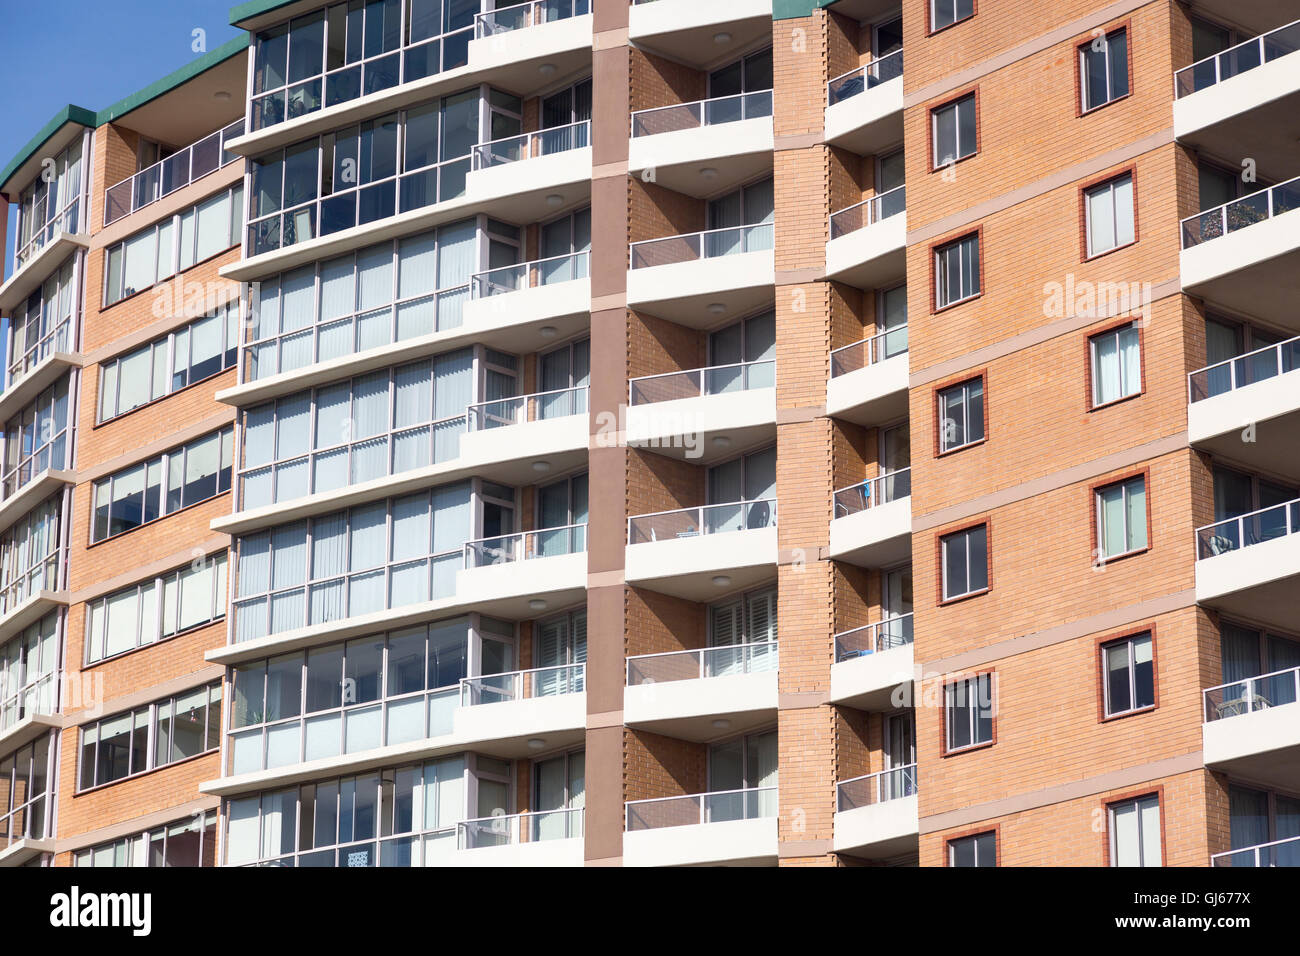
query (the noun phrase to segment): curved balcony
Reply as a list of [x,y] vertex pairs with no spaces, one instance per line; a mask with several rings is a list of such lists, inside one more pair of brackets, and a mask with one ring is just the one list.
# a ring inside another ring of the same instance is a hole
[[1298,836],[1219,853],[1211,856],[1211,867],[1300,867],[1300,836]]
[[824,139],[829,144],[843,147],[863,156],[875,154],[903,140],[903,50],[897,51],[846,73],[829,81],[824,116]]
[[777,562],[777,499],[761,499],[703,506],[629,517],[624,574],[625,583],[696,601],[708,599],[722,588],[745,588],[773,578]]
[[864,290],[878,288],[905,275],[906,230],[905,185],[899,187],[832,214],[828,224],[829,241],[826,246],[826,275]]
[[1195,569],[1197,602],[1281,628],[1294,624],[1295,593],[1300,581],[1300,498],[1196,529],[1197,559]]
[[76,250],[90,250],[90,238],[82,216],[83,197],[79,192],[70,202],[36,230],[34,235],[16,250],[13,270],[0,287],[0,312],[9,315],[34,292],[38,290],[50,275]]
[[626,664],[626,688],[624,694],[624,724],[677,739],[703,742],[765,726],[777,718],[777,693],[778,644],[773,640],[627,657]]
[[867,625],[838,633],[834,637],[836,657],[831,669],[831,701],[875,713],[895,710],[904,705],[904,698],[894,693],[914,680],[913,614],[909,612]]
[[1291,791],[1300,788],[1300,668],[1291,668],[1213,687],[1204,691],[1203,755],[1205,767]]
[[772,90],[739,94],[637,111],[632,114],[632,136],[629,146],[628,172],[685,195],[701,198],[733,189],[773,168]]
[[769,222],[646,240],[630,244],[630,267],[627,277],[627,300],[629,307],[664,317],[685,326],[703,329],[717,324],[719,314],[743,315],[773,301],[775,282],[774,249],[774,224]]
[[634,0],[628,13],[628,39],[637,45],[701,69],[712,64],[729,51],[742,51],[762,38],[771,36],[772,0],[730,0],[724,3],[700,3],[693,0]]
[[908,352],[908,328],[905,324],[831,351],[831,377],[827,384],[826,406],[828,415],[869,427],[879,426],[902,417],[908,412],[909,367]]
[[563,809],[499,815],[462,821],[457,826],[457,850],[444,862],[453,866],[541,866],[584,866],[584,808]]
[[737,449],[751,447],[776,436],[775,362],[764,360],[640,377],[629,381],[629,402],[625,433],[628,446],[646,448],[668,456],[705,464],[730,456]]
[[467,541],[464,546],[464,568],[456,573],[457,600],[471,604],[487,613],[518,619],[534,617],[542,610],[557,609],[585,600],[587,575],[587,525],[583,523]]
[[517,349],[521,334],[539,334],[545,322],[553,331],[546,333],[553,339],[565,339],[589,325],[591,304],[590,251],[580,252],[510,265],[476,273],[471,277],[470,300],[463,305],[463,324],[480,336],[497,336],[495,344],[503,348]]
[[777,857],[777,787],[771,786],[646,800],[630,801],[625,804],[625,831],[623,837],[623,866],[741,865],[775,864]]
[[865,859],[880,860],[917,852],[919,831],[919,807],[917,797],[917,766],[913,764],[878,772],[836,783],[837,808],[834,818],[834,851]]
[[471,151],[471,169],[465,180],[466,197],[473,203],[487,205],[509,200],[511,221],[531,221],[544,219],[563,207],[574,205],[590,196],[591,168],[591,121],[587,121],[541,130],[479,144]]
[[833,559],[846,561],[863,567],[881,567],[906,559],[911,553],[910,467],[851,485],[835,492],[832,499],[833,516],[830,525],[830,555]]

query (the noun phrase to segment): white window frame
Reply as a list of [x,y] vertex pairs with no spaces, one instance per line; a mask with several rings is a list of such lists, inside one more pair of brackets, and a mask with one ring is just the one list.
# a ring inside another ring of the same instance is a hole
[[[975,298],[982,293],[983,276],[980,260],[980,233],[972,233],[934,248],[935,308],[942,309]],[[955,284],[947,273],[945,261],[947,252],[953,249],[962,247],[968,243],[974,243],[974,251],[972,259],[974,266],[974,280],[970,291],[963,295],[959,293],[967,278],[962,262],[965,256],[959,253],[958,258],[957,278]]]
[[[948,601],[975,594],[982,593],[989,589],[988,578],[989,574],[988,563],[988,544],[987,523],[975,525],[942,536],[940,540],[940,548],[942,600]],[[949,593],[949,582],[947,578],[947,552],[950,542],[960,537],[966,553],[967,579],[966,586],[970,585],[970,535],[979,529],[983,529],[985,536],[985,574],[986,582],[984,587],[955,593]]]
[[[974,848],[974,867],[996,867],[998,835],[996,830],[987,830],[979,833],[971,834],[956,838],[947,841],[948,857],[948,866],[957,868],[956,857],[956,846],[963,843],[970,842]],[[981,837],[991,837],[993,842],[993,862],[986,864],[981,861],[979,842]]]
[[[1144,631],[1101,644],[1100,665],[1103,690],[1104,716],[1108,718],[1153,709],[1154,703],[1156,676],[1154,664],[1154,640],[1151,631]],[[1123,645],[1128,653],[1126,669],[1131,706],[1126,709],[1113,709],[1112,705],[1107,656],[1110,649]],[[1151,671],[1152,681],[1151,694],[1153,703],[1139,706],[1136,703],[1138,695],[1136,676],[1135,645],[1144,640],[1150,646],[1152,667]]]
[[[975,154],[978,150],[978,112],[976,95],[973,91],[930,110],[932,152],[931,159],[933,169],[943,169]],[[953,115],[953,130],[954,152],[950,160],[940,156],[939,124],[941,115],[946,116],[950,111]],[[961,121],[960,110],[967,104],[974,114],[972,125],[975,131],[975,142],[967,144],[963,142],[961,135]]]
[[[1142,393],[1143,375],[1141,354],[1142,348],[1141,336],[1135,321],[1088,337],[1092,380],[1092,408],[1098,408]],[[1103,379],[1099,345],[1103,340],[1116,339],[1115,359],[1118,364],[1118,377],[1121,393],[1111,398],[1104,398],[1100,393],[1101,383]],[[1129,369],[1125,363],[1125,353],[1123,347],[1123,336],[1127,333],[1137,336],[1138,344],[1137,370]],[[1125,383],[1132,375],[1136,377],[1136,387],[1131,391],[1125,391]]]
[[[1097,488],[1094,493],[1096,519],[1097,557],[1103,560],[1108,560],[1143,551],[1150,547],[1150,521],[1144,521],[1144,541],[1135,545],[1131,540],[1133,530],[1129,525],[1129,499],[1133,492],[1132,486],[1141,483],[1145,505],[1147,492],[1145,475],[1136,475],[1117,482],[1113,482]],[[1125,549],[1112,554],[1106,550],[1106,531],[1103,494],[1116,488],[1120,488],[1124,527],[1123,534]]]
[[[1159,795],[1152,793],[1107,804],[1108,837],[1109,843],[1109,862],[1111,867],[1119,867],[1119,839],[1115,816],[1117,810],[1131,809],[1138,814],[1138,842],[1137,853],[1139,860],[1138,866],[1163,866],[1163,835],[1162,831],[1163,809]],[[1156,862],[1148,863],[1144,855],[1146,842],[1142,828],[1143,810],[1151,805],[1155,804],[1157,815],[1157,831],[1155,837],[1160,857]]]
[[[1089,258],[1132,245],[1136,240],[1136,212],[1133,175],[1129,172],[1084,190],[1084,205],[1086,248],[1086,253]],[[1111,229],[1110,244],[1104,246],[1099,244],[1094,233],[1097,224],[1093,223],[1092,210],[1092,200],[1103,193],[1109,193],[1111,209]],[[1116,200],[1116,188],[1126,182],[1129,187],[1129,201],[1128,220],[1132,228],[1132,235],[1121,241],[1119,226],[1121,220],[1120,207]]]
[[[1106,96],[1102,101],[1089,105],[1088,100],[1089,83],[1088,54],[1096,40],[1092,40],[1078,47],[1078,56],[1080,107],[1081,113],[1088,113],[1131,93],[1132,77],[1128,75],[1129,48],[1128,44],[1130,39],[1126,27],[1120,27],[1106,33],[1097,39],[1101,40],[1104,57]],[[1125,52],[1124,63],[1127,91],[1117,96],[1111,87],[1111,38],[1123,33],[1125,37]]]
[[[940,389],[938,393],[938,407],[936,411],[939,417],[939,451],[943,454],[985,441],[987,437],[987,421],[985,413],[985,395],[984,378],[980,376]],[[961,401],[963,434],[966,440],[949,444],[947,422],[951,420],[946,413],[947,406],[945,396],[960,390],[962,394]],[[970,436],[971,387],[978,382],[980,386],[979,398],[981,411],[981,434],[977,437]]]
[[[995,738],[996,704],[993,672],[986,672],[944,684],[944,753],[958,753],[992,744]],[[990,736],[986,740],[978,739],[979,712],[984,701],[982,692],[986,686],[990,723]],[[966,744],[954,745],[954,715],[963,715],[972,741]],[[959,703],[956,699],[957,688],[964,688],[964,699]]]

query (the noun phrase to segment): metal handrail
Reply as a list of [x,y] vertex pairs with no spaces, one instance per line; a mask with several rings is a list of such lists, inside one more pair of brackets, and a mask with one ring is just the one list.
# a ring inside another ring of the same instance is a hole
[[477,170],[582,148],[590,145],[590,119],[573,123],[519,134],[475,145],[472,150],[472,168]]
[[[715,229],[638,241],[629,245],[630,267],[633,269],[713,258],[752,251],[768,251],[773,248],[774,232],[774,223],[767,222]],[[675,242],[685,247],[690,254],[685,257],[672,259],[662,262],[654,262],[645,257],[644,250],[656,244],[661,244]],[[735,247],[727,247],[720,251],[706,251],[706,238],[722,239],[725,234],[735,234],[739,241]]]
[[[754,388],[773,387],[775,362],[772,358],[747,362],[725,364],[700,368],[638,377],[629,380],[629,405],[634,406],[724,393],[736,389],[711,387],[717,375],[712,373],[721,373],[731,370],[739,370],[740,392]],[[693,393],[655,398],[653,394],[647,394],[642,383],[655,382],[665,382],[671,378],[688,378],[696,387]],[[760,369],[773,370],[772,374],[763,376],[758,384],[752,384],[751,373]]]
[[[1292,534],[1300,528],[1300,498],[1292,500],[1215,522],[1196,529],[1195,533],[1198,544],[1197,560],[1202,560]],[[1274,528],[1267,529],[1257,520],[1271,512],[1275,513],[1281,511],[1281,533],[1268,533],[1278,530]],[[1236,538],[1214,533],[1229,525]],[[1255,525],[1248,536],[1245,522],[1250,518]]]
[[876,476],[835,491],[832,496],[833,518],[839,518],[858,513],[877,505],[889,503],[910,496],[910,466],[901,469]]
[[[554,527],[516,532],[466,541],[463,546],[464,565],[467,569],[554,556],[542,553],[534,546],[529,548],[526,544],[528,538],[567,533],[569,550],[556,554],[575,554],[585,551],[585,537],[586,522]],[[491,556],[491,561],[478,561],[473,555]]]
[[[631,115],[631,136],[635,138],[729,123],[758,118],[771,117],[773,91],[769,90],[752,91],[633,111]],[[683,116],[692,121],[678,124],[671,119],[676,116]],[[663,123],[653,121],[664,117]]]
[[[528,3],[520,3],[475,15],[475,38],[479,39],[583,15],[587,12],[585,0],[534,0]],[[556,16],[539,16],[537,10],[547,8],[558,12]]]
[[[880,355],[890,343],[902,337],[905,343],[902,348],[883,357],[890,358],[908,352],[906,344],[908,325],[904,324],[891,329],[887,329],[853,343],[833,349],[831,353],[831,379],[882,361]],[[859,364],[850,365],[849,357],[853,348],[862,351],[865,360]]]
[[[832,240],[864,228],[899,214],[905,212],[905,193],[906,185],[901,185],[833,213],[828,217],[828,234]],[[866,207],[866,215],[848,215]]]
[[[590,252],[584,249],[578,252],[499,267],[471,274],[471,298],[481,298],[547,285],[553,283],[588,277]],[[564,277],[551,279],[547,277],[543,267],[569,260],[573,261],[573,266]],[[517,275],[520,282],[499,281],[493,277],[500,275]]]
[[[696,518],[696,522],[673,534],[676,539],[754,529],[750,527],[750,512],[757,510],[756,506],[765,505],[769,507],[769,513],[761,518],[762,523],[757,525],[757,529],[777,527],[777,498],[765,498],[722,503],[636,515],[628,517],[628,545],[657,541],[656,529],[651,529],[650,537],[638,542],[634,522],[673,515],[691,516]],[[740,527],[727,527],[712,529],[704,519],[706,512],[723,509],[739,509],[741,516]]]
[[[913,629],[914,615],[912,611],[859,627],[836,633],[833,637],[836,653],[836,663],[911,644],[914,640]],[[865,635],[863,640],[853,639],[858,635]],[[894,630],[898,633],[886,633]]]
[[[1284,704],[1300,701],[1300,666],[1245,678],[1210,687],[1203,691],[1204,714],[1206,722],[1238,716]],[[1225,690],[1244,687],[1244,694],[1229,700]],[[1279,679],[1290,675],[1291,700],[1284,700],[1287,683]],[[1261,693],[1258,685],[1268,681],[1270,694]]]
[[[708,801],[723,797],[736,796],[742,797],[745,809],[742,813],[742,819],[757,819],[767,817],[766,812],[752,818],[746,814],[750,803],[749,797],[765,794],[778,794],[778,786],[768,786],[719,791],[713,791],[684,795],[636,800],[625,802],[625,831],[631,831],[631,816],[634,807],[640,807],[677,801],[696,801],[698,805],[698,823],[708,823]],[[644,829],[657,829],[684,824],[673,823],[660,826],[648,826]]]
[[[575,663],[464,677],[459,680],[461,706],[474,706],[486,703],[496,703],[569,693],[579,693],[585,689],[585,662]],[[550,674],[556,678],[555,685],[558,689],[553,692],[537,689],[546,685],[537,678]]]
[[[1211,866],[1234,866],[1232,858],[1250,852],[1252,861],[1249,865],[1255,867],[1269,866],[1274,868],[1280,864],[1272,861],[1274,848],[1281,847],[1287,847],[1295,851],[1294,859],[1300,864],[1300,836],[1266,842],[1234,850],[1211,854]],[[1269,851],[1270,862],[1266,863],[1262,862],[1261,851]],[[1226,863],[1220,863],[1219,860],[1226,860]]]
[[[565,839],[583,836],[584,807],[567,807],[553,810],[529,811],[512,814],[500,814],[461,821],[456,824],[458,850],[473,849],[485,846],[514,845],[520,843],[542,842],[548,839]],[[563,834],[555,836],[543,836],[539,827],[533,825],[545,818],[557,818],[563,817]]]
[[[1297,20],[1195,62],[1174,72],[1175,98],[1178,99],[1217,84],[1223,80],[1243,73],[1300,49],[1300,20]],[[1281,42],[1281,35],[1289,30],[1294,34],[1287,42]],[[1253,46],[1255,55],[1251,57],[1243,56]],[[1224,63],[1231,63],[1232,67],[1225,72]],[[1212,64],[1213,72],[1207,69]],[[1208,78],[1210,82],[1201,82]]]
[[[832,106],[858,95],[873,87],[901,77],[903,72],[903,50],[899,49],[889,54],[857,67],[831,79],[827,84],[827,105]],[[848,81],[860,74],[863,78],[862,85],[854,87]],[[840,93],[844,88],[850,88],[851,92]]]
[[[703,679],[719,675],[712,673],[707,659],[711,656],[725,656],[724,652],[738,653],[741,665],[739,673],[759,672],[751,670],[751,665],[757,660],[766,665],[772,663],[768,654],[779,653],[777,640],[766,640],[701,648],[627,656],[625,667],[625,684],[630,687],[648,683],[661,682],[653,678],[634,681],[633,676],[634,662],[640,662],[673,658],[698,658],[695,677],[679,676],[664,678],[662,682],[685,679]],[[754,650],[762,653],[755,655]],[[764,667],[764,671],[772,668]]]
[[[1197,370],[1188,374],[1188,387],[1189,403],[1193,403],[1296,370],[1300,367],[1300,335]],[[1212,391],[1208,380],[1212,373],[1227,367],[1227,387]],[[1276,358],[1270,366],[1262,366],[1258,360],[1268,352],[1276,352]],[[1198,377],[1203,386],[1197,389]],[[1265,374],[1260,374],[1261,367],[1265,369]]]
[[1254,192],[1180,220],[1181,248],[1186,249],[1223,236],[1293,210],[1300,209],[1300,176]]
[[[584,385],[469,404],[466,409],[467,431],[475,431],[580,414],[586,411],[587,403],[577,400],[589,392],[589,386]],[[570,396],[564,407],[568,409],[557,414],[538,413],[547,398],[558,399],[562,396]],[[494,407],[512,407],[523,412],[523,416],[507,417],[505,413],[493,415],[489,410]]]
[[[104,222],[106,226],[227,165],[241,160],[242,156],[226,153],[225,143],[244,134],[244,119],[240,118],[226,127],[213,133],[115,184],[105,189]],[[196,171],[194,159],[206,149],[215,149],[214,164]],[[176,175],[175,170],[184,160],[183,175]],[[120,192],[129,193],[125,200],[113,198]],[[174,178],[168,178],[169,171]]]
[[[837,811],[843,811],[885,802],[901,797],[912,796],[917,792],[916,770],[918,765],[914,762],[909,764],[883,770],[842,781],[836,783]],[[885,787],[885,783],[895,775],[899,776],[901,785]],[[867,797],[865,802],[853,799],[855,789]],[[873,787],[867,782],[875,782]]]

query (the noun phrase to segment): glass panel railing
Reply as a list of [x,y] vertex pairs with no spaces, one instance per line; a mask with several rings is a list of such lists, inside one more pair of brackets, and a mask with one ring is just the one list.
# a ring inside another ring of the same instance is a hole
[[461,691],[461,707],[515,701],[540,697],[583,692],[585,688],[585,663],[571,664],[463,678],[460,683]]
[[464,821],[457,825],[458,838],[457,845],[462,850],[540,842],[550,840],[578,838],[583,837],[584,811],[582,807],[511,814],[503,814]]
[[550,128],[484,143],[475,146],[472,153],[473,169],[477,170],[569,151],[590,146],[591,122],[587,120],[563,126]]
[[244,122],[242,118],[228,126],[181,150],[107,189],[105,193],[104,226],[108,225],[229,164],[241,160],[241,156],[227,151],[226,143],[244,134]]
[[471,569],[548,557],[585,552],[587,524],[583,523],[539,530],[521,532],[469,541],[464,544],[465,568]]
[[834,636],[837,663],[914,643],[913,613],[908,613],[886,618],[881,621],[839,633]]
[[628,657],[626,663],[626,686],[752,673],[769,672],[778,668],[778,645],[775,640],[746,643]]
[[666,265],[755,251],[773,250],[774,230],[773,224],[769,222],[636,242],[630,246],[631,269]]
[[714,534],[776,527],[777,502],[775,498],[725,503],[630,517],[628,521],[628,545],[666,540],[689,538],[705,534]]
[[637,111],[632,114],[632,134],[634,138],[772,116],[772,90],[737,94]]
[[634,406],[755,389],[775,387],[775,362],[766,360],[674,372],[637,378],[629,381],[629,404]]
[[48,195],[35,204],[29,214],[25,209],[24,215],[30,215],[31,221],[35,224],[30,237],[15,253],[15,270],[20,269],[48,244],[61,234],[77,234],[81,228],[80,211],[81,196],[79,191],[66,205],[46,216],[45,208],[48,203]]
[[1189,402],[1193,403],[1223,394],[1248,385],[1294,371],[1300,367],[1300,336],[1253,351],[1199,370],[1189,374]]
[[881,771],[837,783],[837,811],[841,812],[914,795],[917,791],[916,763]]
[[901,49],[832,79],[828,84],[828,105],[834,105],[903,75],[903,52]]
[[1176,98],[1181,98],[1256,68],[1300,49],[1300,21],[1295,21],[1192,64],[1175,72]]
[[1281,184],[1261,190],[1182,220],[1181,225],[1182,248],[1186,249],[1250,226],[1286,212],[1300,208],[1300,176]]
[[533,2],[522,3],[479,14],[475,17],[475,38],[479,39],[590,13],[590,0],[533,0]]
[[777,813],[778,791],[776,786],[770,786],[628,802],[625,806],[625,829],[629,832],[687,825],[775,817]]
[[1204,691],[1205,715],[1206,722],[1228,718],[1297,702],[1300,698],[1300,666],[1252,677],[1210,688]]
[[474,274],[471,278],[471,294],[473,298],[481,298],[580,279],[588,278],[590,265],[590,251],[581,252],[506,266]]
[[580,386],[572,388],[494,400],[470,405],[467,409],[468,431],[475,431],[583,414],[587,413],[589,386]]
[[872,224],[905,212],[905,186],[898,186],[884,193],[832,214],[829,219],[829,235],[832,240],[867,227]]
[[1197,559],[1205,559],[1293,534],[1300,529],[1300,498],[1218,522],[1196,529]]
[[880,332],[870,337],[832,351],[831,356],[831,377],[834,378],[908,352],[908,326],[905,324]]
[[872,478],[833,493],[833,518],[840,518],[866,510],[872,507],[892,502],[910,496],[910,467]]

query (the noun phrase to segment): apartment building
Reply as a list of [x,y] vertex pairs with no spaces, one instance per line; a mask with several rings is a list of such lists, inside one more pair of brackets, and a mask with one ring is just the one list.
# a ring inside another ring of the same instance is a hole
[[1279,1],[723,0],[480,0],[252,0],[230,11],[241,36],[105,110],[66,106],[0,173],[18,236],[0,307],[9,318],[0,512],[0,864],[35,866],[1293,865],[1300,862],[1300,562],[1300,326],[1291,308],[1300,260],[1300,25]]

